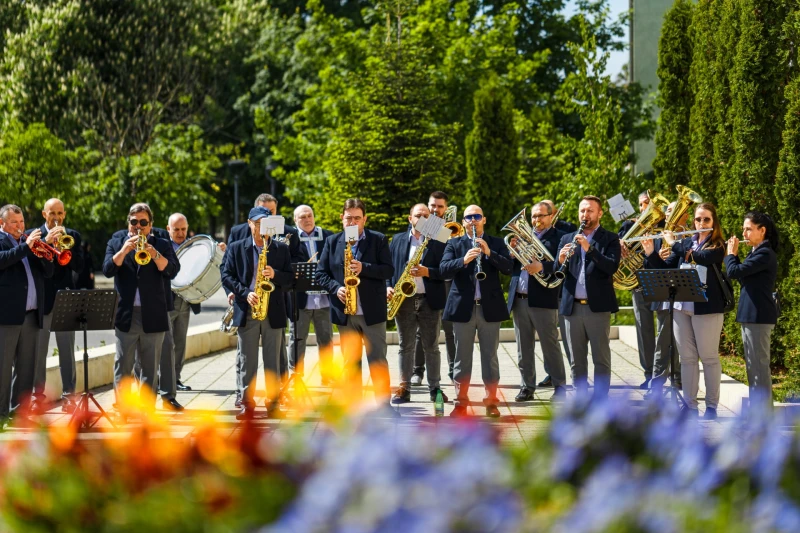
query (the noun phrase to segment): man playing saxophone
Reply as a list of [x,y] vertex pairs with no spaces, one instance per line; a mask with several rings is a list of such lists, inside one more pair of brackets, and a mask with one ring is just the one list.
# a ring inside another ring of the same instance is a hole
[[254,395],[257,380],[259,343],[261,342],[266,394],[265,404],[268,417],[276,418],[281,416],[279,401],[280,383],[280,358],[281,340],[287,320],[287,314],[284,298],[273,289],[290,286],[293,277],[289,247],[268,235],[262,235],[260,229],[262,219],[270,215],[270,210],[259,206],[251,209],[248,216],[251,238],[242,239],[229,244],[221,274],[223,285],[229,293],[234,295],[234,314],[232,325],[237,327],[238,342],[242,356],[242,407],[236,418],[240,420],[252,418],[256,407]]
[[420,219],[430,216],[430,210],[423,204],[417,204],[412,207],[408,218],[411,225],[411,230],[394,235],[390,247],[395,274],[387,284],[387,296],[389,303],[389,318],[395,317],[399,339],[399,355],[401,382],[391,401],[396,404],[410,402],[410,387],[415,355],[415,343],[418,331],[428,370],[428,387],[432,403],[440,389],[440,354],[438,350],[438,336],[442,311],[446,302],[445,284],[439,273],[439,265],[443,256],[445,244],[422,236],[415,228]]
[[[360,199],[352,198],[345,201],[341,217],[344,227],[355,227],[358,237],[353,241],[346,240],[346,231],[339,232],[326,239],[317,268],[316,283],[335,296],[330,298],[331,321],[338,326],[344,362],[344,381],[357,393],[361,391],[362,381],[359,364],[364,345],[366,346],[367,358],[374,387],[376,403],[387,406],[385,413],[391,416],[398,416],[387,404],[391,393],[386,350],[386,322],[387,316],[386,283],[394,273],[388,241],[383,234],[364,228],[367,220],[365,204]],[[355,314],[346,313],[347,290],[344,277],[356,277],[361,281],[355,289]],[[349,247],[353,259],[345,264],[346,251]]]

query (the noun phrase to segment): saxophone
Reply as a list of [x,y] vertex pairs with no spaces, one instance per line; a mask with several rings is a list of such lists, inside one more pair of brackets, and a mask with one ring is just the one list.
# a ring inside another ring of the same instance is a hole
[[258,304],[252,307],[251,315],[252,319],[262,321],[266,319],[268,311],[270,293],[275,290],[274,284],[267,278],[263,274],[263,270],[267,267],[268,242],[265,235],[261,235],[264,243],[262,250],[259,256],[256,276],[255,292],[259,299]]
[[344,257],[344,283],[346,290],[344,314],[349,315],[356,315],[357,311],[357,288],[361,281],[354,272],[350,269],[350,264],[353,260],[352,245],[350,241],[347,242]]
[[387,305],[387,319],[392,321],[405,299],[414,296],[417,291],[415,280],[409,272],[420,264],[424,251],[428,243],[428,239],[425,239],[421,245],[416,250],[414,255],[408,263],[394,288],[394,293]]

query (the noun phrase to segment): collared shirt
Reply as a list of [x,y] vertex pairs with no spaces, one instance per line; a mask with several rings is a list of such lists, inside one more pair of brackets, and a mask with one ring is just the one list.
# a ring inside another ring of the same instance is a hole
[[[414,234],[412,229],[409,233],[410,244],[408,260],[410,261],[414,256],[418,248],[423,245],[424,239],[420,234],[420,238],[416,238]],[[416,286],[416,294],[425,294],[425,287],[422,276],[417,276],[413,278]]]
[[[581,269],[579,277],[577,281],[575,292],[575,299],[587,299],[588,296],[586,288],[585,265],[585,257],[586,253],[581,245],[578,245],[581,255]],[[588,235],[584,234],[590,244],[593,242],[593,238],[596,232],[599,228],[599,226],[590,233]]]
[[[359,244],[367,237],[365,231],[362,231],[355,243],[352,246],[352,253],[354,258],[357,258],[357,253]],[[356,315],[363,315],[363,311],[361,303],[360,295],[360,291],[356,287],[357,301],[357,310]]]
[[[171,242],[173,249],[173,250],[177,252],[178,248],[184,243],[179,244],[172,240],[169,242]],[[185,243],[185,240],[184,241]]]
[[[23,257],[22,262],[25,268],[28,284],[26,303],[26,312],[38,309],[37,294],[36,289],[29,262],[27,257]],[[15,239],[12,235],[4,231],[0,230],[7,235],[14,245],[15,249],[25,241]]]
[[[317,263],[319,259],[319,249],[317,245],[318,242],[323,242],[324,240],[321,228],[315,227],[309,234],[298,227],[299,241],[305,243],[310,258],[312,258],[312,262]],[[327,308],[331,305],[328,296],[324,294],[307,294],[307,303],[305,309],[312,310]]]
[[[516,292],[523,294],[528,294],[530,280],[530,276],[524,267],[521,269],[517,287]],[[540,239],[542,235],[546,233],[550,228],[546,228],[546,229],[540,232],[534,231],[535,236]]]

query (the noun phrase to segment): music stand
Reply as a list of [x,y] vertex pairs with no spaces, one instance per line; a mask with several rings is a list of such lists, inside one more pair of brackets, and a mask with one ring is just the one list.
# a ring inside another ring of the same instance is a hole
[[[111,425],[116,428],[112,420],[89,391],[87,337],[87,330],[106,330],[113,329],[119,297],[116,290],[98,289],[96,290],[60,290],[56,293],[51,330],[56,332],[63,331],[83,331],[84,349],[83,357],[84,391],[70,420],[70,424],[77,424],[78,429],[90,429],[102,418],[106,418]],[[89,407],[90,400],[98,408],[99,414],[90,412]]]
[[[315,293],[327,293],[323,287],[315,284],[316,263],[306,262],[292,263],[292,269],[294,274],[293,281],[290,289],[291,295],[291,314],[290,319],[294,326],[294,340],[292,348],[295,364],[298,364],[298,338],[297,324],[299,320],[300,311],[297,303],[297,295],[302,292],[314,294]],[[295,371],[281,388],[279,398],[282,401],[287,394],[293,382],[296,389],[303,395],[306,404],[313,406],[310,394],[302,378]]]
[[645,303],[664,302],[669,302],[670,343],[669,348],[670,376],[673,402],[679,400],[685,408],[687,404],[675,385],[675,370],[676,366],[674,346],[674,323],[673,319],[674,305],[675,301],[688,302],[707,302],[705,287],[700,281],[697,271],[693,269],[640,269],[635,272]]

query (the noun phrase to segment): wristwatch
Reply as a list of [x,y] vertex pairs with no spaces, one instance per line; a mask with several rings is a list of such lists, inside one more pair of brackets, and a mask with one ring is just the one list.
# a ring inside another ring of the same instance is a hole
[[160,252],[157,251],[157,253],[155,257],[156,260],[161,258],[162,257],[160,253]]

